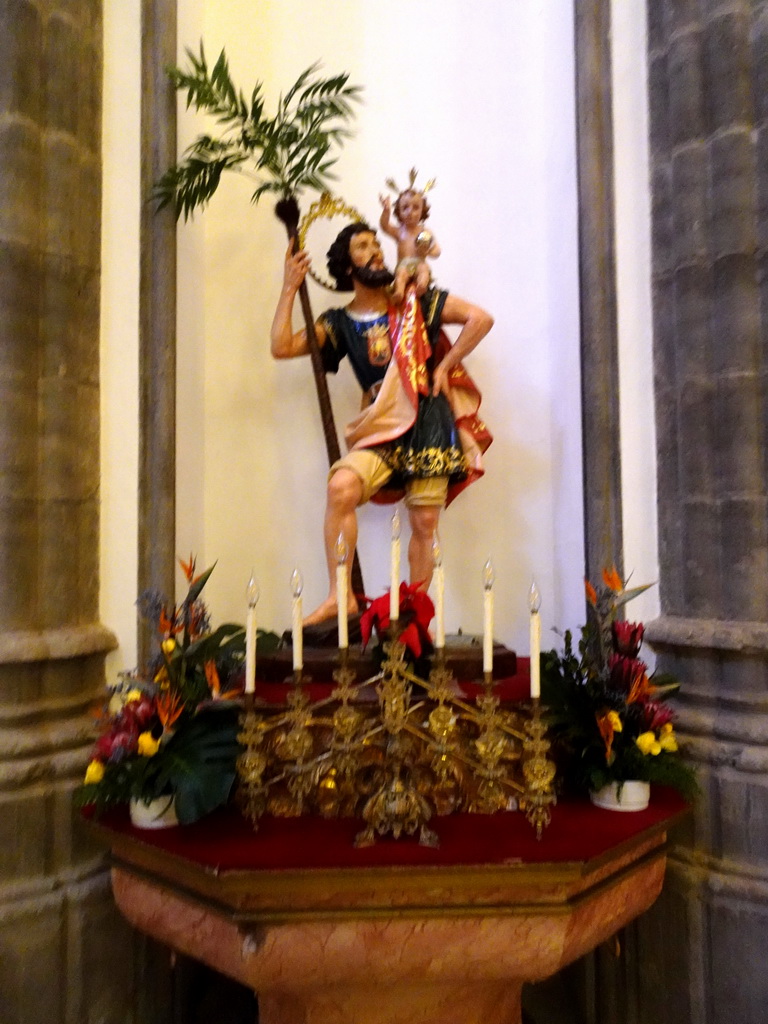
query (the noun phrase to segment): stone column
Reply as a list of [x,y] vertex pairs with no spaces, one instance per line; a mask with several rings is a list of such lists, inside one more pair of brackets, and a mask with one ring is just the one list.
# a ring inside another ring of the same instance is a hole
[[692,823],[678,839],[663,899],[641,923],[642,1021],[760,1024],[766,1020],[768,977],[764,964],[768,933],[768,504],[766,496],[766,355],[768,347],[768,5],[764,0],[648,0],[653,214],[653,276],[660,553],[662,614],[648,632],[663,664],[683,681],[678,722],[699,770],[702,790]]
[[586,578],[597,578],[602,568],[614,563],[621,572],[623,565],[621,473],[618,378],[618,337],[616,315],[615,247],[610,29],[610,0],[578,0],[574,5],[579,208],[579,268],[580,272],[582,411]]
[[0,505],[0,1019],[6,1024],[37,1022],[124,1021],[126,994],[131,983],[130,933],[114,913],[101,855],[87,844],[73,822],[70,793],[82,776],[92,732],[91,704],[104,690],[104,653],[114,645],[113,635],[98,622],[100,138],[102,31],[100,0],[0,0]]

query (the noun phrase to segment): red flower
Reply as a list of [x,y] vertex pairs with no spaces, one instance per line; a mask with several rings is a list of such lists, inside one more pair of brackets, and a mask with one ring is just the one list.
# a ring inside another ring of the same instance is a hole
[[631,623],[619,621],[613,621],[612,626],[613,640],[616,651],[620,654],[632,658],[636,658],[642,644],[644,632],[644,626],[640,623]]
[[107,760],[112,752],[113,738],[111,734],[108,733],[101,736],[95,745],[92,754],[92,758],[97,758],[103,760]]
[[[434,615],[434,606],[432,600],[422,588],[422,583],[410,584],[401,581],[400,587],[399,620],[404,626],[399,639],[417,658],[421,656],[425,643],[429,641],[428,627]],[[363,647],[367,646],[374,628],[380,637],[390,628],[389,605],[390,601],[389,592],[373,600],[364,598],[368,605],[360,619],[361,635]]]
[[153,699],[145,695],[135,701],[131,701],[124,706],[122,713],[128,719],[132,719],[140,729],[146,726],[154,716],[156,712],[155,703]]
[[672,721],[673,717],[673,712],[667,705],[659,703],[655,701],[648,701],[645,706],[646,722],[646,728],[652,731],[656,731],[666,724]]
[[118,762],[128,755],[136,750],[139,732],[135,722],[121,714],[116,718],[113,730],[97,740],[92,757],[107,761]]
[[631,692],[637,680],[645,676],[647,671],[647,665],[639,659],[629,657],[619,654],[614,654],[609,658],[610,681],[611,689],[620,690],[628,694]]

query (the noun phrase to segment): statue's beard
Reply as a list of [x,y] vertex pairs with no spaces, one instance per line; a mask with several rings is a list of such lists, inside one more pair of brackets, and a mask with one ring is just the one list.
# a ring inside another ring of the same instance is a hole
[[389,285],[394,281],[394,276],[392,272],[385,268],[375,270],[371,268],[370,264],[360,267],[352,265],[350,272],[351,277],[363,285],[370,288],[381,288]]

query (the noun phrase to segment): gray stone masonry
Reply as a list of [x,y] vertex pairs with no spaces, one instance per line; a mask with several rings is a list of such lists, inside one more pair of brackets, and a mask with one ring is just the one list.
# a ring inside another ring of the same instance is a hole
[[2,1024],[125,1024],[133,980],[132,937],[113,907],[101,852],[88,841],[72,813],[71,793],[82,776],[92,738],[92,704],[104,691],[104,653],[115,644],[112,634],[98,622],[99,490],[99,399],[100,145],[102,24],[100,0],[0,0],[0,501],[0,1013]]
[[760,0],[647,0],[652,206],[655,395],[658,454],[658,493],[661,618],[648,628],[662,666],[682,679],[678,725],[700,774],[701,792],[691,822],[678,833],[663,898],[637,926],[640,990],[630,1019],[647,1024],[765,1024],[768,1000],[764,953],[768,940],[768,502],[766,484],[766,344],[768,340],[768,278],[765,272],[768,226],[768,2]]

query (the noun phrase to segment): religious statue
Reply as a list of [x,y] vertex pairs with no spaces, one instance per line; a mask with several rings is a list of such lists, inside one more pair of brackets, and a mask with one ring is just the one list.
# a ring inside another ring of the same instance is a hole
[[[384,194],[378,196],[383,210],[379,222],[381,230],[396,240],[398,262],[392,287],[393,300],[397,306],[402,303],[407,283],[413,279],[418,297],[425,293],[430,284],[431,273],[425,257],[438,258],[441,250],[432,232],[424,226],[430,210],[426,195],[436,182],[431,178],[422,191],[415,188],[417,172],[414,167],[409,173],[409,187],[401,191],[392,179],[387,179],[386,183],[397,195],[393,211],[390,198]],[[392,211],[398,223],[396,227],[392,222]]]
[[[398,242],[399,257],[417,261],[400,265],[394,298],[388,290],[395,276],[386,270],[375,231],[361,222],[344,229],[330,251],[329,267],[340,291],[354,291],[353,301],[344,309],[330,310],[315,323],[305,281],[310,259],[301,247],[299,198],[306,189],[322,193],[315,207],[349,215],[347,205],[323,192],[361,93],[346,73],[322,78],[317,64],[307,68],[281,98],[274,116],[267,115],[261,84],[254,86],[249,104],[231,79],[224,49],[210,68],[202,43],[198,55],[187,49],[188,66],[168,69],[175,88],[186,92],[188,106],[215,115],[220,128],[218,136],[201,133],[157,183],[154,193],[160,207],[169,206],[186,218],[209,203],[223,174],[248,168],[257,180],[252,202],[270,193],[279,198],[274,209],[290,236],[284,281],[272,328],[272,355],[281,359],[310,353],[330,469],[324,538],[330,581],[329,597],[305,620],[311,625],[336,615],[336,542],[342,532],[349,552],[354,552],[357,534],[356,507],[369,499],[394,500],[404,492],[412,530],[409,555],[411,581],[428,586],[432,571],[431,545],[440,510],[463,487],[482,473],[481,456],[492,440],[477,414],[481,398],[460,362],[490,330],[492,318],[476,305],[430,287],[424,256],[437,257],[440,249],[422,225],[429,212],[424,196],[434,182],[418,192],[412,170],[409,188],[399,195],[395,210],[399,228],[389,225]],[[348,455],[341,457],[325,375],[336,370],[342,357],[348,354],[364,392],[364,409],[346,429]],[[353,558],[349,610],[357,611],[356,595],[364,591],[358,563]],[[306,329],[293,335],[291,324],[292,305],[299,295]],[[443,324],[460,324],[463,330],[452,348],[440,329]]]
[[[330,465],[324,533],[329,582],[328,596],[305,620],[306,626],[320,623],[337,615],[336,572],[336,543],[341,533],[351,553],[357,543],[357,507],[369,500],[395,501],[404,495],[411,528],[408,556],[411,582],[428,588],[433,569],[432,544],[441,509],[462,489],[483,473],[481,458],[492,438],[477,414],[481,396],[461,363],[493,327],[492,317],[481,308],[448,292],[429,289],[419,298],[415,281],[408,284],[401,305],[394,304],[389,288],[394,276],[386,267],[376,231],[362,221],[344,227],[328,251],[328,270],[339,291],[353,291],[353,299],[346,307],[327,310],[313,326],[325,370],[334,373],[346,354],[363,391],[362,411],[345,428],[348,453]],[[310,256],[291,241],[286,254],[283,285],[271,329],[271,352],[276,359],[297,357],[309,351],[306,329],[293,333],[291,322],[293,304],[310,266]],[[452,346],[440,329],[447,324],[461,324],[461,333]],[[357,596],[350,592],[347,611],[357,613]]]

